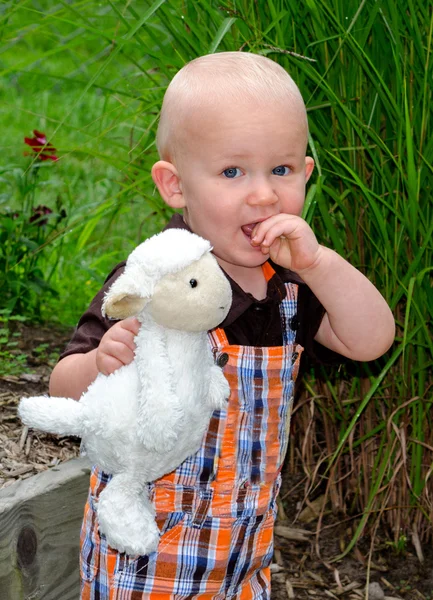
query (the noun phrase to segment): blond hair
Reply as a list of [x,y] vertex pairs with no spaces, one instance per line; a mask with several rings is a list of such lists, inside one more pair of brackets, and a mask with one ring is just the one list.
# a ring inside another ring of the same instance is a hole
[[175,152],[177,136],[180,127],[187,117],[208,107],[217,107],[222,102],[242,102],[251,101],[257,104],[267,105],[274,101],[301,106],[305,117],[305,124],[307,132],[307,120],[304,102],[297,86],[288,73],[277,63],[261,55],[242,52],[223,52],[199,57],[186,64],[174,77],[168,87],[163,100],[156,139],[157,148],[161,159],[172,160]]

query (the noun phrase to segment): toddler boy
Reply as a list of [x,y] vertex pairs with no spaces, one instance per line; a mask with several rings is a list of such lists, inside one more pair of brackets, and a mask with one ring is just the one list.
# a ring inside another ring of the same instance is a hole
[[[154,483],[151,490],[162,535],[157,553],[144,557],[130,557],[113,551],[99,534],[93,506],[109,477],[94,469],[83,525],[81,558],[82,598],[269,598],[273,524],[281,470],[287,444],[293,391],[302,351],[323,357],[329,350],[356,360],[371,360],[385,353],[394,339],[394,320],[385,300],[366,278],[335,252],[319,244],[308,224],[300,217],[305,199],[305,186],[314,168],[313,158],[306,156],[308,126],[305,107],[297,86],[281,66],[261,56],[238,52],[229,52],[204,56],[186,65],[173,79],[164,98],[157,138],[160,160],[152,167],[152,177],[165,203],[183,211],[172,218],[169,227],[184,227],[211,241],[216,258],[232,284],[234,301],[230,313],[218,329],[209,332],[209,342],[230,383],[231,395],[226,411],[215,411],[199,452],[185,461],[177,470]],[[53,395],[79,397],[99,372],[108,374],[133,359],[138,322],[134,319],[113,323],[101,317],[100,308],[104,291],[123,270],[119,264],[80,321],[74,337],[51,376],[50,390]]]

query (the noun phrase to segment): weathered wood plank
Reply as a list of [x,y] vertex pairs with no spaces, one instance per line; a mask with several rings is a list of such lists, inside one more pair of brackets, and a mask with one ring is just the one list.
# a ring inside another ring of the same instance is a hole
[[77,600],[79,596],[79,535],[89,481],[89,461],[79,457],[25,480],[16,483],[0,491],[0,600]]

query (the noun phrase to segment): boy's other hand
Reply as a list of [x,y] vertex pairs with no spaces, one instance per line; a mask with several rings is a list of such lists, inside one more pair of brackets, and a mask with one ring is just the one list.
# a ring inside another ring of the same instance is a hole
[[96,365],[99,372],[108,375],[123,366],[129,364],[133,361],[135,346],[134,339],[139,330],[140,324],[136,318],[129,318],[119,322],[114,325],[106,332],[102,338],[96,353]]
[[262,254],[268,254],[273,262],[285,268],[298,273],[310,269],[320,258],[322,248],[318,243],[312,230],[305,220],[298,216],[280,213],[258,224],[252,232],[251,242],[253,246],[261,246]]

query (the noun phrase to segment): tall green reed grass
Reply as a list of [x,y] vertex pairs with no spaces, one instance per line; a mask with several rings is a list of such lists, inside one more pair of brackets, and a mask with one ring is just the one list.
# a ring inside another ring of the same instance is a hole
[[[70,318],[80,313],[106,271],[139,240],[159,229],[169,214],[156,195],[148,172],[156,156],[154,137],[160,103],[168,81],[185,62],[204,53],[226,50],[259,52],[283,64],[298,83],[306,101],[310,123],[310,150],[317,163],[303,213],[323,243],[330,245],[368,275],[389,301],[397,320],[397,340],[389,353],[376,363],[308,374],[305,393],[297,405],[289,465],[305,474],[305,493],[310,499],[325,492],[336,512],[362,515],[346,548],[347,552],[367,528],[373,533],[379,524],[388,528],[397,544],[403,533],[415,541],[432,541],[432,500],[433,430],[431,421],[433,345],[431,331],[433,312],[432,267],[432,181],[433,142],[431,112],[433,0],[411,0],[404,6],[397,0],[308,0],[301,2],[270,0],[266,2],[193,0],[68,1],[18,0],[2,4],[1,15],[0,91],[3,97],[0,119],[3,127],[2,153],[11,162],[20,162],[17,140],[31,128],[46,129],[61,154],[57,176],[64,179],[68,208],[68,223],[41,253],[41,260],[61,298],[47,305]],[[49,204],[54,194],[48,182],[43,197]]]

